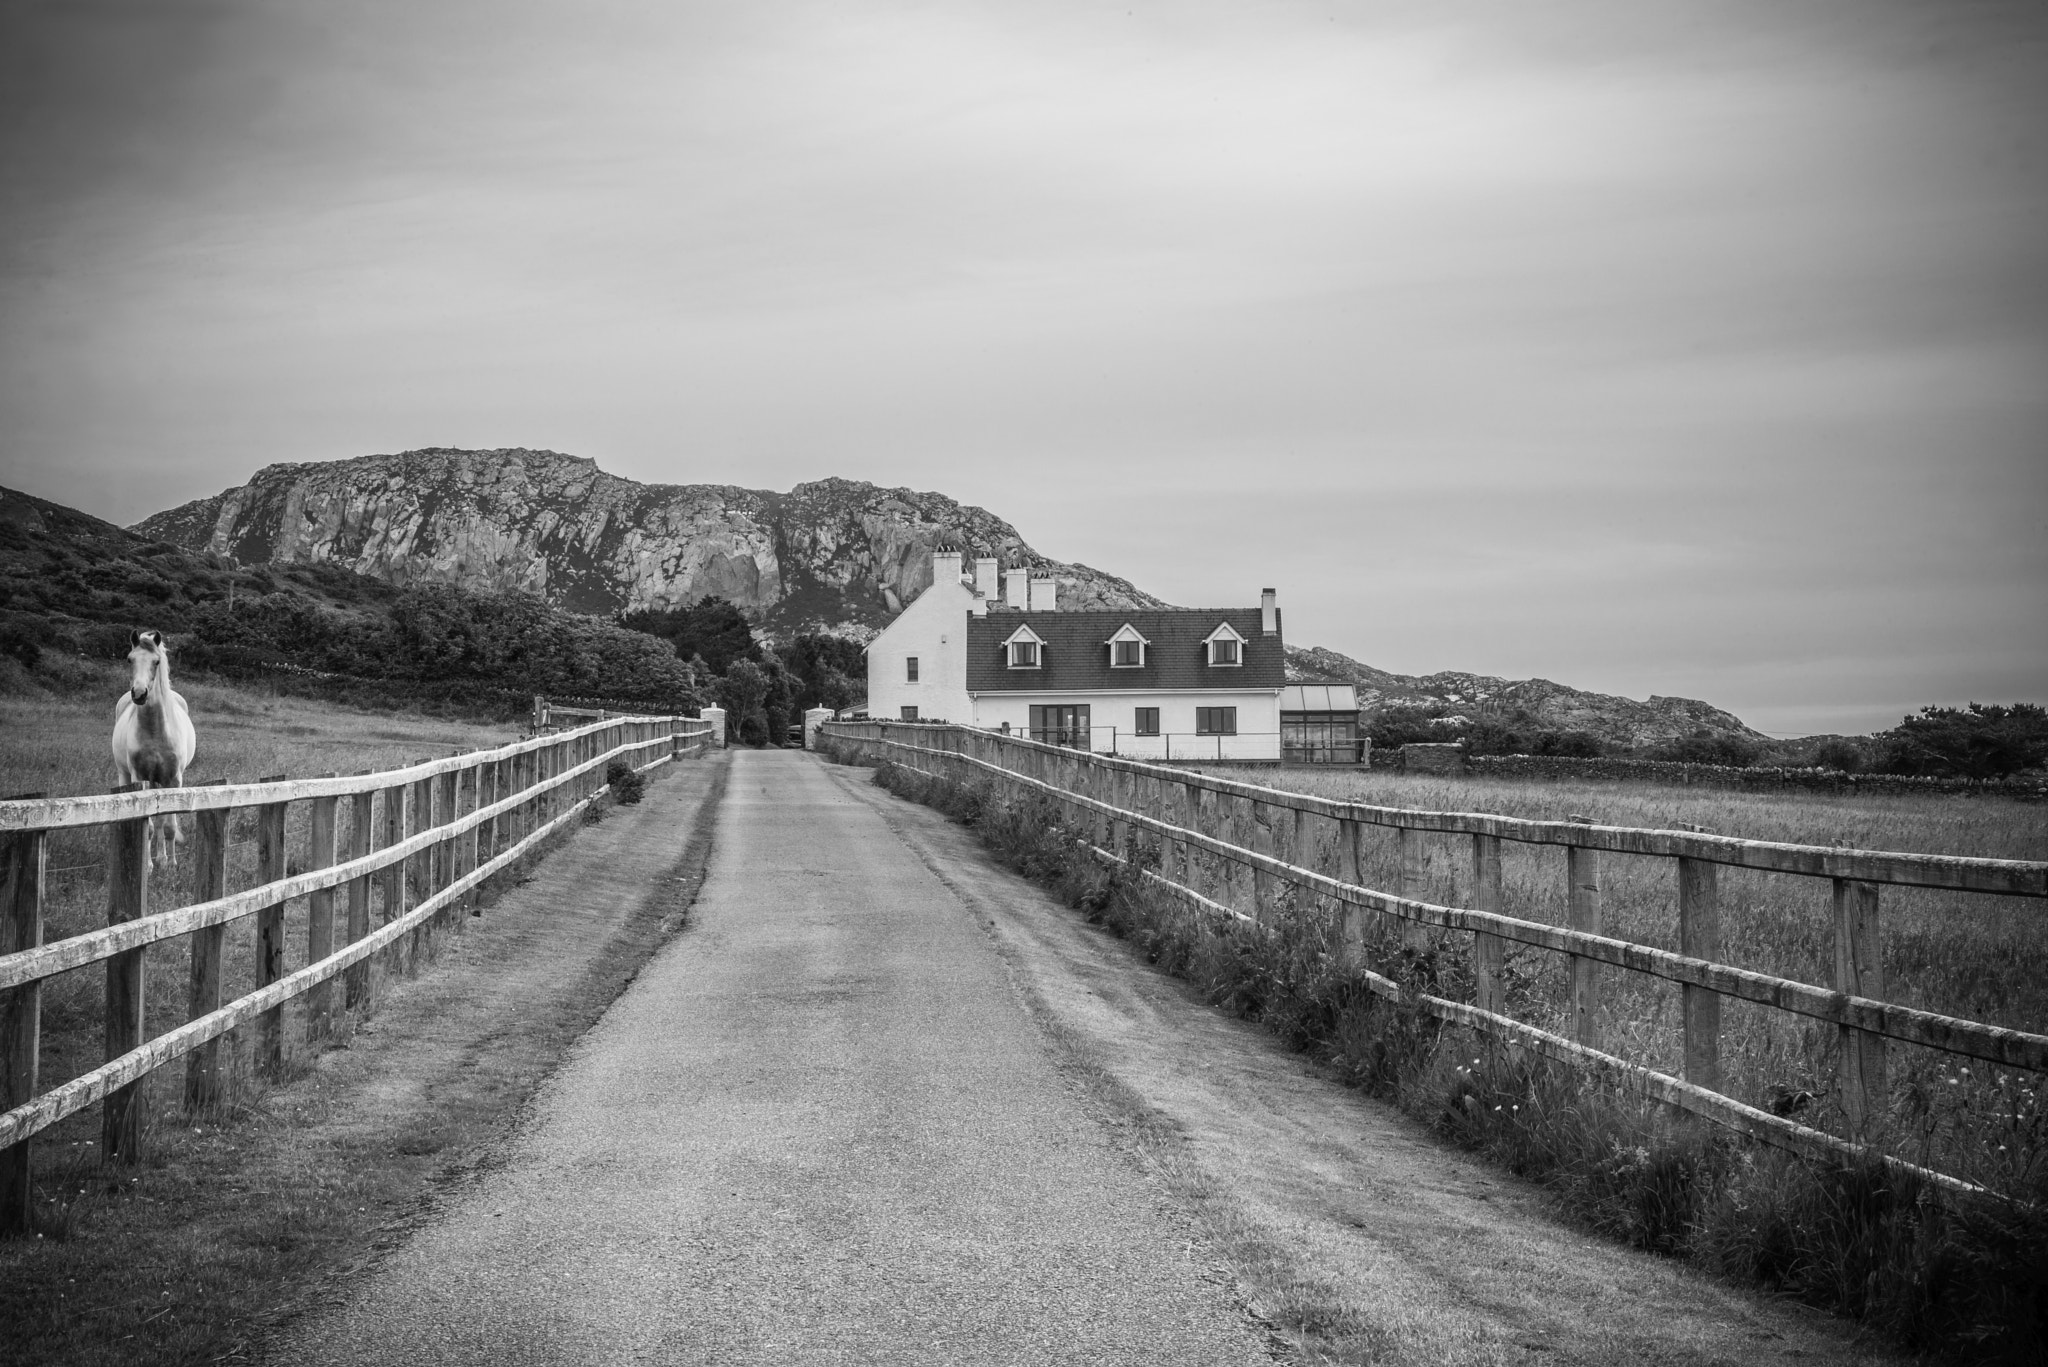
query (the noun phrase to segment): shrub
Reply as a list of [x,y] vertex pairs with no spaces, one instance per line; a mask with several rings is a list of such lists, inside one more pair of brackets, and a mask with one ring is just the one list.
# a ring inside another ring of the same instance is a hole
[[645,777],[622,759],[613,759],[608,763],[605,778],[615,801],[622,805],[633,805],[639,803],[644,795]]

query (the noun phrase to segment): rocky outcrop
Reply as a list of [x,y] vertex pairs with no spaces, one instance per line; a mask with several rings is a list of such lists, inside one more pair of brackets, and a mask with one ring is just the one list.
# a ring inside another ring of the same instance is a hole
[[1704,732],[1768,744],[1771,738],[1751,729],[1733,714],[1698,700],[1654,695],[1645,701],[1583,691],[1542,679],[1512,680],[1452,671],[1423,676],[1408,676],[1382,671],[1325,648],[1287,648],[1290,678],[1347,682],[1356,685],[1362,707],[1371,713],[1387,707],[1411,706],[1427,708],[1449,718],[1475,719],[1483,715],[1526,718],[1526,724],[1548,730],[1589,732],[1612,744],[1633,747],[1655,746]]
[[930,554],[940,543],[1055,575],[1063,606],[1108,608],[1165,606],[1125,581],[1083,565],[1055,562],[1037,553],[1001,518],[938,494],[832,479],[799,485],[786,494],[727,485],[648,485],[606,474],[591,459],[525,449],[470,451],[437,448],[326,463],[269,465],[242,486],[151,517],[134,530],[157,540],[228,555],[243,562],[332,563],[394,583],[430,582],[531,592],[572,610],[592,613],[687,604],[713,594],[738,604],[769,635],[819,629],[869,636],[931,583]]

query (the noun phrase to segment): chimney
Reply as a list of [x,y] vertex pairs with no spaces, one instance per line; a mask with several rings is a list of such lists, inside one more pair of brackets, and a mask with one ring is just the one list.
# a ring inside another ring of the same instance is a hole
[[978,593],[986,599],[995,599],[1000,591],[1000,584],[997,558],[989,557],[975,559],[975,585]]
[[1273,588],[1269,587],[1262,590],[1261,603],[1261,622],[1263,635],[1272,636],[1279,634],[1277,602],[1277,591]]
[[934,584],[956,584],[960,581],[963,555],[959,549],[949,546],[942,546],[934,551],[932,562]]
[[1027,609],[1027,585],[1029,581],[1029,570],[1024,568],[1012,568],[1004,574],[1004,601],[1011,607],[1021,610]]
[[1056,596],[1056,582],[1050,572],[1032,574],[1029,581],[1030,611],[1057,611]]

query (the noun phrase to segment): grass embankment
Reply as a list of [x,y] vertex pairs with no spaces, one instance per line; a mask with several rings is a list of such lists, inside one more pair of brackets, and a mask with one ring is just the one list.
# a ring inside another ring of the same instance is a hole
[[[319,1278],[399,1239],[435,1183],[458,1179],[482,1143],[502,1133],[538,1083],[682,917],[709,839],[703,823],[683,853],[675,823],[709,807],[714,771],[666,767],[647,810],[622,809],[545,865],[541,859],[573,838],[566,834],[483,889],[488,914],[441,941],[436,962],[376,963],[372,1011],[346,1014],[327,1046],[308,1048],[302,1018],[287,1009],[288,1066],[280,1078],[253,1077],[239,1048],[226,1102],[206,1114],[181,1110],[182,1063],[149,1082],[142,1163],[106,1166],[97,1157],[98,1108],[88,1108],[36,1140],[40,1233],[0,1244],[0,1358],[60,1365],[251,1361],[267,1325],[289,1311]],[[507,740],[510,733],[180,683],[200,726],[199,778],[393,767],[422,757]],[[92,702],[0,698],[5,773],[57,793],[104,790],[106,708]],[[96,965],[49,984],[44,1005],[45,1088],[99,1062],[100,973]],[[609,871],[651,860],[644,904],[628,898],[594,918],[561,919],[554,883],[592,879],[565,866],[587,857]],[[150,949],[146,987],[151,1033],[182,1017],[188,954],[173,941]],[[75,933],[104,917],[104,886],[87,870],[53,902],[51,936]],[[247,922],[230,929],[229,995],[254,985]],[[90,841],[52,867],[101,853]],[[287,926],[302,933],[305,909],[294,905]],[[300,965],[303,933],[287,938]]]
[[[877,782],[972,825],[997,857],[1136,944],[1159,967],[1194,982],[1216,1006],[1262,1023],[1354,1084],[1395,1102],[1446,1138],[1546,1186],[1575,1217],[1616,1238],[1853,1317],[1906,1344],[1957,1361],[2037,1361],[2048,1346],[2048,1218],[2038,1203],[1990,1202],[1959,1209],[1876,1167],[1821,1165],[1743,1143],[1708,1127],[1679,1123],[1653,1104],[1585,1084],[1574,1072],[1538,1058],[1491,1052],[1474,1035],[1377,999],[1336,960],[1330,909],[1301,905],[1270,934],[1214,920],[1079,851],[1055,804],[1039,799],[1005,801],[992,785],[937,782],[885,763]],[[1463,953],[1404,954],[1391,934],[1368,946],[1370,967],[1440,994],[1471,999]],[[1509,898],[1561,900],[1561,883],[1535,863],[1548,851],[1531,850],[1510,863]],[[1672,819],[1586,807],[1590,796],[1545,789],[1520,793],[1530,804],[1577,803],[1570,811],[1631,824],[1670,825]],[[1543,969],[1522,960],[1513,1006],[1530,1019],[1550,1000]],[[2019,1184],[2004,1188],[2037,1202],[2048,1193],[2038,1161],[1989,1164]],[[1433,801],[1413,788],[1370,796],[1391,804],[1473,809],[1470,787],[1444,785],[1464,801]],[[1728,830],[1746,796],[1713,794],[1718,821],[1677,816]],[[1436,880],[1456,878],[1456,859],[1446,852],[1431,861]],[[1629,884],[1620,904],[1652,906],[1648,887]],[[1610,1024],[1627,1030],[1635,999],[1619,999]],[[1747,889],[1724,889],[1732,930]],[[1387,878],[1386,851],[1376,850],[1367,881]],[[1516,815],[1563,815],[1525,805]],[[1836,832],[1865,843],[1855,826]]]

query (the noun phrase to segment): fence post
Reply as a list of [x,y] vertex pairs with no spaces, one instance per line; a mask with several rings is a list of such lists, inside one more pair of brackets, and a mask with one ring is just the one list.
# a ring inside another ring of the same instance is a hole
[[[348,858],[352,862],[370,855],[375,827],[375,791],[367,789],[352,795]],[[363,873],[347,884],[346,941],[351,945],[370,934],[370,875]],[[369,962],[365,960],[352,965],[344,974],[344,1007],[350,1009],[367,1009],[370,999]]]
[[[310,841],[307,871],[329,868],[336,863],[338,796],[312,798],[309,803],[310,821]],[[309,965],[333,954],[335,892],[330,888],[310,893],[307,924],[307,957]],[[306,1035],[309,1045],[325,1039],[331,1029],[332,979],[311,986],[306,995]]]
[[[1505,1015],[1506,1008],[1502,972],[1505,961],[1505,941],[1492,932],[1476,931],[1473,945],[1473,967],[1475,983],[1475,1004],[1482,1010]],[[1502,909],[1501,837],[1476,832],[1472,837],[1473,908],[1498,914]]]
[[[132,921],[147,914],[149,872],[148,817],[109,823],[109,853],[107,876],[109,925]],[[142,1045],[144,1038],[144,946],[110,956],[106,962],[105,984],[104,1057],[109,1062]],[[131,1163],[139,1159],[142,1099],[140,1079],[114,1090],[103,1100],[101,1154],[104,1162],[118,1158]],[[147,789],[147,783],[116,787],[115,793]]]
[[[223,964],[227,926],[220,924],[195,929],[190,938],[190,963],[188,987],[188,1021],[218,1011],[223,1002]],[[232,810],[223,808],[195,812],[194,902],[204,904],[227,894],[228,826]],[[221,1096],[220,1036],[201,1043],[187,1058],[184,1104],[187,1111],[200,1111],[219,1103]]]
[[[1397,826],[1396,849],[1398,896],[1411,901],[1422,901],[1425,879],[1422,832]],[[1424,953],[1431,945],[1430,929],[1425,923],[1402,917],[1402,941],[1405,949]]]
[[[408,836],[416,836],[434,829],[434,781],[431,776],[413,782],[408,815]],[[431,842],[407,861],[410,891],[407,898],[408,907],[416,907],[429,898],[433,892],[432,865],[436,850]],[[408,972],[417,972],[421,957],[431,946],[432,917],[414,927],[408,936]]]
[[[479,824],[457,837],[457,872],[459,877],[466,877],[479,868],[483,827]],[[484,807],[484,763],[478,762],[461,771],[463,795],[462,806],[465,813],[473,813]],[[472,917],[481,915],[480,897],[473,887],[464,897],[464,905]]]
[[[1839,877],[1833,880],[1833,904],[1835,927],[1835,990],[1847,995],[1882,999],[1884,990],[1881,956],[1881,932],[1878,885]],[[1839,1080],[1842,1102],[1853,1136],[1862,1139],[1880,1126],[1886,1107],[1886,1063],[1883,1037],[1843,1025],[1839,1029],[1840,1050]]]
[[[1201,818],[1201,788],[1190,782],[1181,782],[1179,786],[1181,798],[1178,824],[1188,831],[1199,831]],[[1179,867],[1175,881],[1194,892],[1200,893],[1199,851],[1195,845],[1183,840],[1178,847]]]
[[[1355,819],[1339,818],[1338,857],[1338,879],[1349,886],[1362,886],[1362,844],[1364,836],[1363,824]],[[1365,929],[1365,908],[1348,901],[1341,906],[1340,957],[1350,967],[1360,967],[1364,965]]]
[[[1275,858],[1278,832],[1275,828],[1271,806],[1247,798],[1249,822],[1247,847],[1255,853]],[[1274,876],[1255,864],[1252,868],[1252,913],[1261,926],[1268,923],[1269,914],[1276,915],[1278,910],[1274,893]]]
[[[267,885],[286,877],[286,801],[261,804],[257,809],[258,885]],[[258,987],[267,986],[284,976],[285,951],[284,936],[285,903],[280,902],[262,908],[257,912],[256,937]],[[257,1016],[255,1038],[255,1065],[258,1072],[272,1076],[283,1071],[282,1009],[281,1003]],[[285,776],[277,774],[261,782],[282,782]]]
[[[1573,929],[1595,934],[1603,932],[1599,851],[1571,844],[1568,849],[1568,925]],[[1577,954],[1571,955],[1574,1041],[1589,1048],[1599,1048],[1600,977],[1598,961]],[[1590,817],[1572,816],[1567,819],[1576,824],[1591,825]]]
[[[47,862],[47,832],[25,831],[0,838],[0,955],[38,948],[44,940],[44,903]],[[33,1100],[38,1086],[41,982],[27,982],[5,994],[0,1007],[0,1110],[10,1110]],[[27,1232],[33,1224],[32,1140],[26,1138],[0,1151],[0,1231]]]
[[[1704,860],[1682,857],[1678,859],[1680,953],[1709,961],[1720,959],[1721,942],[1716,865]],[[1720,1091],[1719,1044],[1721,998],[1717,992],[1702,986],[1682,984],[1685,1080],[1708,1090]]]
[[[437,830],[445,827],[459,815],[459,770],[450,770],[436,777],[433,822]],[[457,840],[452,834],[445,834],[432,846],[435,856],[432,891],[437,894],[450,886],[456,878]],[[455,910],[452,905],[445,905],[431,918],[437,925],[445,927],[454,924]]]

